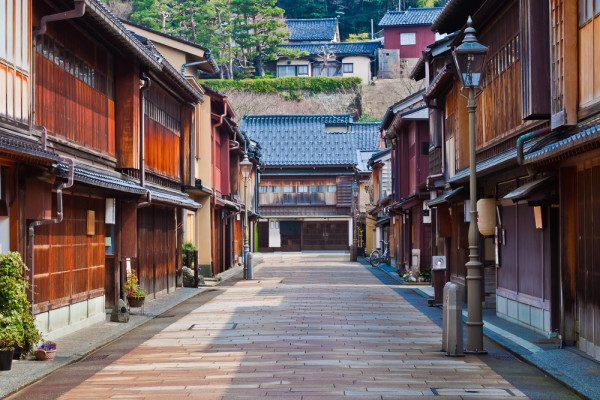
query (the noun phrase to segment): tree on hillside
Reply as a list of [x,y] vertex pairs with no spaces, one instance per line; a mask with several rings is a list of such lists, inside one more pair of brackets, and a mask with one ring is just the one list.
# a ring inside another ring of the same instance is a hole
[[240,49],[242,65],[247,67],[249,62],[254,62],[259,76],[265,76],[264,63],[268,60],[273,60],[277,58],[278,47],[289,34],[284,30],[285,24],[280,20],[285,10],[275,6],[277,0],[231,0],[231,9],[234,15],[233,20],[232,35],[233,39]]

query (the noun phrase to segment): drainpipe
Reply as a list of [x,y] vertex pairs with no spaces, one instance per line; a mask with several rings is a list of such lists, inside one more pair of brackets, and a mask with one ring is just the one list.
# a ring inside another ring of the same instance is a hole
[[[212,174],[212,178],[213,190],[216,185],[215,179],[216,157],[216,145],[215,147],[217,131],[216,128],[220,127],[223,123],[223,119],[227,114],[227,109],[228,99],[225,95],[223,98],[223,105],[224,107],[223,114],[219,116],[219,122],[212,127],[213,131],[213,141],[212,145],[213,151],[212,157],[213,161]],[[213,197],[213,205],[216,204],[216,193]]]
[[524,149],[523,151],[524,142],[530,139],[544,135],[551,131],[551,127],[547,126],[549,127],[542,128],[533,132],[528,133],[521,136],[517,139],[517,145],[516,143],[517,151],[517,160],[520,166],[524,164]]
[[199,65],[207,63],[210,63],[211,59],[211,52],[207,50],[208,51],[205,51],[204,55],[206,58],[206,60],[194,62],[186,63],[182,64],[181,69],[181,75],[184,76],[185,74],[185,68],[188,66],[192,66]]
[[47,23],[77,18],[82,17],[85,13],[85,8],[86,8],[84,0],[74,0],[74,9],[64,12],[43,16],[41,20],[41,25],[39,29],[32,32],[32,45],[33,49],[32,54],[32,83],[33,81],[32,90],[32,120],[35,121],[35,114],[36,110],[35,105],[35,62],[36,47],[37,37],[45,34],[47,30]]
[[28,265],[30,270],[31,280],[31,305],[35,304],[34,299],[33,281],[34,273],[34,229],[38,226],[60,223],[63,219],[63,201],[62,190],[68,188],[72,187],[74,174],[74,163],[71,158],[61,157],[61,161],[66,162],[69,168],[68,175],[68,179],[66,183],[62,183],[56,188],[57,202],[57,215],[55,218],[48,220],[38,220],[30,222],[28,229]]
[[[139,156],[140,184],[141,187],[145,187],[145,92],[151,87],[151,79],[144,73],[141,79],[140,94],[140,133]],[[151,193],[149,189],[147,192],[147,197],[146,201],[138,204],[137,207],[140,208],[148,206],[151,204]]]

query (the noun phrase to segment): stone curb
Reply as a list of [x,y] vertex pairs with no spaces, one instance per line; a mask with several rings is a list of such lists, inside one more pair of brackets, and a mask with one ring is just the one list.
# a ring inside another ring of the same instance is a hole
[[78,361],[107,344],[118,339],[127,333],[151,320],[157,316],[187,300],[208,290],[242,273],[244,267],[238,266],[217,275],[220,280],[213,285],[197,288],[179,288],[173,293],[148,301],[145,306],[144,315],[131,313],[129,323],[122,323],[110,322],[110,313],[104,322],[97,323],[55,340],[57,344],[57,356],[53,361],[43,362],[29,359],[13,361],[12,370],[0,372],[0,398],[6,397],[39,380],[57,370],[65,366]]
[[[485,336],[521,360],[537,368],[541,371],[567,387],[578,395],[586,399],[596,399],[600,398],[600,393],[588,387],[584,382],[580,382],[574,379],[570,376],[564,373],[564,364],[560,362],[549,363],[536,357],[536,353],[530,351],[502,335],[497,329],[491,330],[484,326],[483,334]],[[418,288],[411,288],[419,295],[427,299],[432,296]],[[570,352],[575,358],[580,356]],[[493,324],[484,321],[486,324],[494,326]],[[501,327],[499,331],[504,331]],[[569,351],[564,349],[560,351]]]

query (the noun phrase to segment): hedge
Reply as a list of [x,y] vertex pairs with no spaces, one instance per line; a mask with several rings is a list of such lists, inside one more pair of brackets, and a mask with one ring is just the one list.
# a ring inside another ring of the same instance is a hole
[[279,93],[287,91],[301,90],[308,91],[312,94],[321,93],[328,93],[343,90],[356,90],[360,87],[361,79],[357,77],[341,78],[319,77],[283,77],[285,78],[263,79],[227,80],[208,80],[201,82],[206,86],[217,91],[229,91],[233,90],[260,93]]

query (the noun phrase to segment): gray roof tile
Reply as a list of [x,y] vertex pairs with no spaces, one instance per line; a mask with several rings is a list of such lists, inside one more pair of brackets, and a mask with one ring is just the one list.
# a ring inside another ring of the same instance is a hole
[[387,11],[378,25],[384,27],[389,26],[423,25],[431,25],[435,21],[442,11],[444,7],[433,7],[431,8],[410,8],[405,11]]
[[323,40],[332,41],[336,39],[337,19],[333,18],[325,18],[323,19],[288,19],[286,23],[290,32],[290,36],[287,40],[294,41],[300,41]]
[[307,52],[311,55],[317,55],[323,53],[324,46],[327,46],[327,50],[333,51],[335,55],[344,54],[361,54],[370,55],[375,53],[378,48],[382,47],[382,43],[379,41],[370,41],[366,42],[348,42],[338,43],[316,44],[285,44],[278,46],[282,48],[293,49],[303,52]]
[[[354,123],[350,114],[342,115],[269,115],[243,116],[241,123],[241,130],[247,133],[249,137],[261,143],[262,147],[262,162],[266,165],[296,166],[325,165],[352,165],[357,164],[357,150],[377,150],[380,142],[380,134],[377,123]],[[326,125],[333,127],[334,131],[326,132]],[[339,130],[334,129],[339,126]]]

